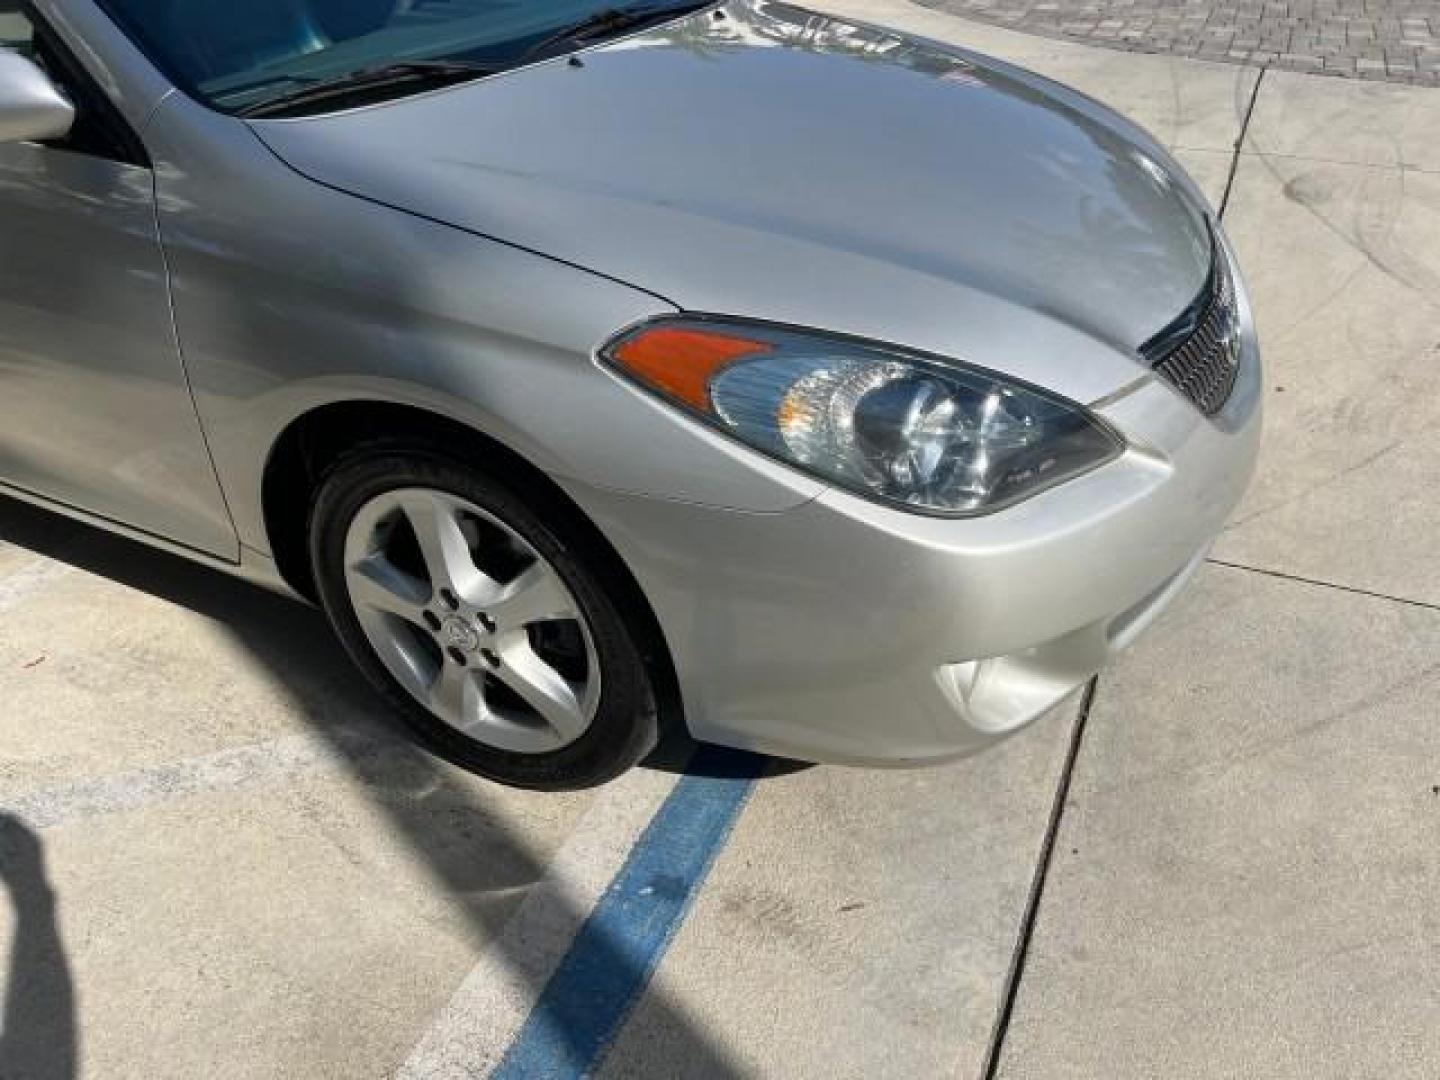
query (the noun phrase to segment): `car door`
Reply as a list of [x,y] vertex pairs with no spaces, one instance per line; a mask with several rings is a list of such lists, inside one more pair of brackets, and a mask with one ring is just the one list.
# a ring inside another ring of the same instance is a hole
[[154,179],[140,142],[75,59],[38,17],[16,13],[14,2],[0,4],[0,44],[25,54],[44,68],[77,107],[77,123],[68,138],[56,144],[0,143],[0,482],[191,548],[233,560],[239,550],[189,390],[174,332],[164,255],[158,237]]

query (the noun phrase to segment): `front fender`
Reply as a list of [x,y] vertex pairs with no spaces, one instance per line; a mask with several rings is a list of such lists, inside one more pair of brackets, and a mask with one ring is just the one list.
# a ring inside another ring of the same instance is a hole
[[265,149],[244,124],[172,94],[145,134],[156,163],[157,191],[178,332],[194,396],[242,543],[268,551],[262,501],[265,464],[284,430],[311,410],[346,401],[390,402],[427,410],[483,432],[552,476],[623,491],[752,511],[778,511],[809,501],[822,486],[767,462],[654,402],[594,363],[595,352],[616,330],[677,309],[659,297],[578,267],[326,187],[292,171]]

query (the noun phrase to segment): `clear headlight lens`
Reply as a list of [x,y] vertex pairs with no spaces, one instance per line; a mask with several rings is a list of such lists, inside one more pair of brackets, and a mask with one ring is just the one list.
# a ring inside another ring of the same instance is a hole
[[1081,406],[987,371],[877,344],[729,320],[675,318],[648,324],[619,337],[602,350],[602,359],[640,383],[756,449],[865,496],[924,512],[961,516],[980,514],[1008,505],[1107,462],[1121,451],[1120,439]]

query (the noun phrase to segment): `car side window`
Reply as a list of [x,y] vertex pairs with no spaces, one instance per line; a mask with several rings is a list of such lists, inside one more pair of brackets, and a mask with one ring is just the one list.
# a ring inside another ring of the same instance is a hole
[[35,14],[13,0],[0,0],[0,46],[14,51],[36,63],[70,98],[76,109],[76,122],[66,139],[45,144],[57,148],[131,164],[149,166],[148,158],[140,141],[123,117],[56,34]]

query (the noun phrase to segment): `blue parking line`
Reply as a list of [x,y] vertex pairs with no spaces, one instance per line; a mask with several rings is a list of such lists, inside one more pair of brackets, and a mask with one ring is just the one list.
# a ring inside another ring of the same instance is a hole
[[492,1080],[584,1077],[598,1065],[648,983],[727,838],[766,760],[754,754],[703,746],[646,829],[623,866],[561,960],[506,1055],[492,1073]]

